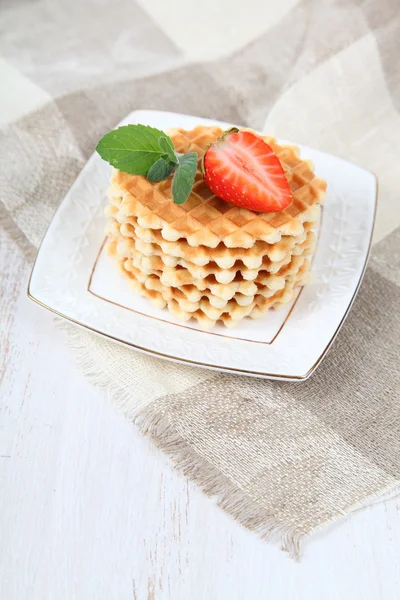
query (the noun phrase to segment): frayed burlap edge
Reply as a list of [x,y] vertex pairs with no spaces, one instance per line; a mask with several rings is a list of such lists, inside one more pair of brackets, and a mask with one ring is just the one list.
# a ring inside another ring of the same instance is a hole
[[168,422],[166,416],[157,411],[157,400],[152,401],[144,409],[141,399],[133,400],[132,395],[121,389],[97,363],[90,354],[82,341],[79,329],[57,318],[55,323],[67,333],[69,345],[74,349],[77,364],[82,373],[90,380],[92,384],[107,391],[118,413],[133,422],[143,434],[150,438],[159,449],[170,458],[175,468],[199,487],[209,498],[215,498],[218,506],[246,528],[257,534],[266,541],[277,541],[281,543],[281,547],[297,560],[300,556],[301,539],[306,535],[295,527],[287,526],[275,516],[270,514],[260,503],[253,499],[196,452],[174,429]]
[[56,324],[67,332],[69,344],[75,351],[75,359],[80,370],[94,385],[107,391],[117,412],[134,423],[142,434],[150,438],[156,447],[170,458],[175,468],[200,488],[205,495],[216,500],[217,505],[243,526],[267,542],[280,542],[281,549],[296,561],[300,560],[305,539],[310,535],[323,529],[337,520],[349,514],[394,497],[400,492],[400,487],[388,486],[361,502],[347,508],[345,512],[339,513],[309,532],[301,530],[298,526],[286,524],[270,512],[260,502],[253,498],[196,452],[175,430],[164,413],[158,410],[157,399],[146,403],[134,398],[124,390],[104,372],[89,353],[79,334],[79,329],[62,320],[57,318]]

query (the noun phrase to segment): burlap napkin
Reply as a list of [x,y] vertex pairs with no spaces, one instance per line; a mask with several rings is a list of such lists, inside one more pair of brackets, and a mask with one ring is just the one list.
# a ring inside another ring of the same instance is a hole
[[172,364],[136,353],[69,327],[69,334],[82,368],[98,384],[108,388],[115,404],[166,452],[180,469],[243,525],[267,537],[275,534],[293,555],[298,555],[300,539],[380,494],[394,490],[400,483],[400,414],[399,389],[400,313],[399,309],[400,215],[396,182],[398,141],[400,137],[400,97],[396,65],[400,27],[397,0],[378,5],[374,1],[289,2],[287,12],[244,47],[204,64],[193,63],[187,53],[137,3],[120,0],[100,5],[93,0],[83,3],[62,1],[55,5],[27,2],[4,3],[0,25],[0,49],[19,86],[29,86],[31,113],[16,107],[16,119],[1,130],[0,184],[2,200],[14,223],[36,247],[55,209],[103,133],[134,108],[154,108],[213,117],[268,131],[345,157],[377,172],[380,182],[380,205],[373,256],[361,292],[331,352],[311,379],[304,383],[279,383],[234,376]]

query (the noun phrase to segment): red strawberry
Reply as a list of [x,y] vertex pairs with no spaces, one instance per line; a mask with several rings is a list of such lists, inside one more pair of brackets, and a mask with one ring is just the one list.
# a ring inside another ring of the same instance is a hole
[[233,129],[227,132],[218,140],[209,146],[204,157],[204,175],[205,181],[215,195],[224,200],[240,207],[259,212],[283,211],[292,201],[291,192],[281,164],[269,145],[259,137],[250,132]]

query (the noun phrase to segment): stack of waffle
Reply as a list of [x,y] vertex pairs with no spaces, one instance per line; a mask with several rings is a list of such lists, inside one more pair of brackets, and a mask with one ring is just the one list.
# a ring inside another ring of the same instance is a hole
[[[213,327],[218,320],[230,328],[245,317],[258,318],[265,314],[269,308],[277,308],[292,301],[299,287],[308,282],[310,267],[310,256],[315,248],[316,230],[320,216],[320,204],[326,188],[325,182],[316,177],[309,162],[300,159],[297,148],[292,146],[279,146],[274,139],[264,137],[280,160],[291,189],[293,201],[284,211],[272,213],[258,213],[232,205],[216,197],[205,184],[199,167],[192,192],[186,203],[179,205],[172,203],[171,178],[156,184],[148,182],[144,177],[131,175],[114,170],[112,177],[106,214],[111,219],[107,228],[109,253],[114,256],[136,292],[148,298],[158,307],[167,307],[173,315],[182,320],[196,319],[203,329]],[[196,152],[201,159],[208,144],[216,140],[223,131],[217,127],[199,126],[190,131],[175,129],[168,132],[178,153]]]

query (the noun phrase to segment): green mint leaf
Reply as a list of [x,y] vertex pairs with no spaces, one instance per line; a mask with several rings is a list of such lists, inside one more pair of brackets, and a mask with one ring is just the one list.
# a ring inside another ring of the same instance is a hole
[[147,180],[150,182],[158,182],[168,178],[170,176],[176,165],[168,160],[169,156],[168,155],[168,159],[162,158],[158,159],[150,168],[147,174]]
[[179,156],[179,163],[173,176],[172,189],[172,195],[175,204],[183,204],[188,198],[191,192],[193,185],[197,168],[198,155],[193,151],[192,153],[184,154]]
[[[127,173],[135,175],[146,175],[152,165],[167,153],[160,148],[159,142],[160,138],[167,139],[166,134],[155,128],[139,124],[123,126],[106,134],[97,145],[96,150],[102,158],[121,171]],[[173,147],[172,140],[170,145]]]
[[160,137],[158,141],[160,149],[168,155],[169,160],[175,164],[178,164],[178,158],[175,152],[174,146],[171,139],[167,136],[165,135],[161,137]]

